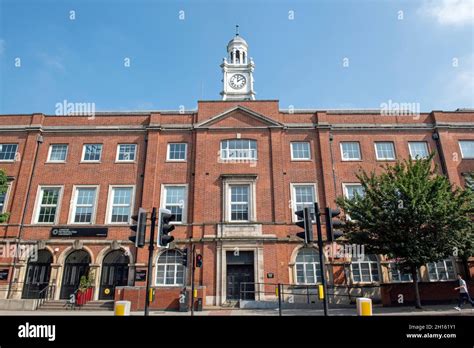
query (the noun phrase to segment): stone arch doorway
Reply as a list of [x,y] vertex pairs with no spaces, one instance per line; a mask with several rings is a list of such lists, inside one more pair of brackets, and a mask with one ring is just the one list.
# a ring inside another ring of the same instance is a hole
[[129,266],[130,260],[123,250],[116,250],[108,253],[103,260],[100,285],[99,300],[110,300],[114,299],[115,289],[118,286],[124,286],[128,285]]
[[29,258],[25,278],[22,294],[22,299],[35,299],[39,298],[44,295],[43,291],[49,284],[50,277],[51,273],[51,266],[53,259],[52,254],[47,250],[40,250],[38,253],[37,258],[33,259],[32,257]]
[[91,261],[89,253],[83,250],[74,251],[68,255],[65,261],[62,281],[60,299],[69,299],[71,294],[72,294],[78,289],[81,277],[88,274]]

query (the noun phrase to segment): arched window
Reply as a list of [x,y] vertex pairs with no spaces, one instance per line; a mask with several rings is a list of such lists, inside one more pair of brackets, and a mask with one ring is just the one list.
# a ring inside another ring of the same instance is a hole
[[370,283],[379,281],[379,274],[377,257],[374,255],[366,255],[362,258],[356,258],[352,260],[351,265],[351,276],[353,282],[361,282]]
[[228,160],[257,160],[257,144],[255,140],[241,139],[233,139],[231,140],[223,140],[221,143],[221,159]]
[[158,257],[157,266],[157,272],[156,285],[169,285],[171,286],[176,285],[184,285],[184,267],[182,264],[182,253],[176,250],[166,250]]
[[318,253],[315,249],[311,248],[303,248],[298,251],[295,264],[296,278],[296,284],[315,284],[321,282],[321,270]]

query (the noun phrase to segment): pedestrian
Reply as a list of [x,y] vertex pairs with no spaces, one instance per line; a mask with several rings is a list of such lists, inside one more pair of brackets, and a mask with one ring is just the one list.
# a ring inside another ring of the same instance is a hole
[[474,308],[474,300],[470,297],[465,280],[461,278],[463,277],[458,272],[457,277],[459,281],[459,286],[453,289],[455,290],[459,290],[459,297],[458,306],[453,308],[461,312],[461,308],[464,302],[464,301],[468,301]]

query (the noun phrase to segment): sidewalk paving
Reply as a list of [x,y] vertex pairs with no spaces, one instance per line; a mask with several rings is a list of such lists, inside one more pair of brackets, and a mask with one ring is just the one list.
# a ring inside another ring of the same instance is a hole
[[[466,305],[461,311],[456,311],[452,305],[434,305],[427,306],[422,310],[418,310],[413,307],[385,307],[373,306],[373,315],[378,316],[418,316],[422,315],[431,316],[474,316],[474,308]],[[79,316],[115,316],[113,311],[68,310],[67,310],[60,311],[0,311],[0,316]],[[213,309],[200,312],[193,312],[197,316],[278,316],[280,311],[273,309],[231,309],[227,308],[223,309]],[[283,316],[321,316],[324,314],[322,309],[285,309],[281,312]],[[334,316],[356,316],[356,308],[351,308],[329,309],[329,315]],[[190,316],[191,312],[161,311],[151,311],[150,316]],[[143,310],[138,312],[131,312],[131,316],[144,316]]]

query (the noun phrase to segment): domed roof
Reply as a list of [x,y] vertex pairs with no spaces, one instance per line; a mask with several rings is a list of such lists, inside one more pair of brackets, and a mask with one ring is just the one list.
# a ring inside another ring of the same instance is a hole
[[244,47],[248,47],[248,45],[245,39],[244,39],[240,36],[238,34],[231,40],[230,40],[227,46],[227,48],[235,44],[240,44],[246,46]]

